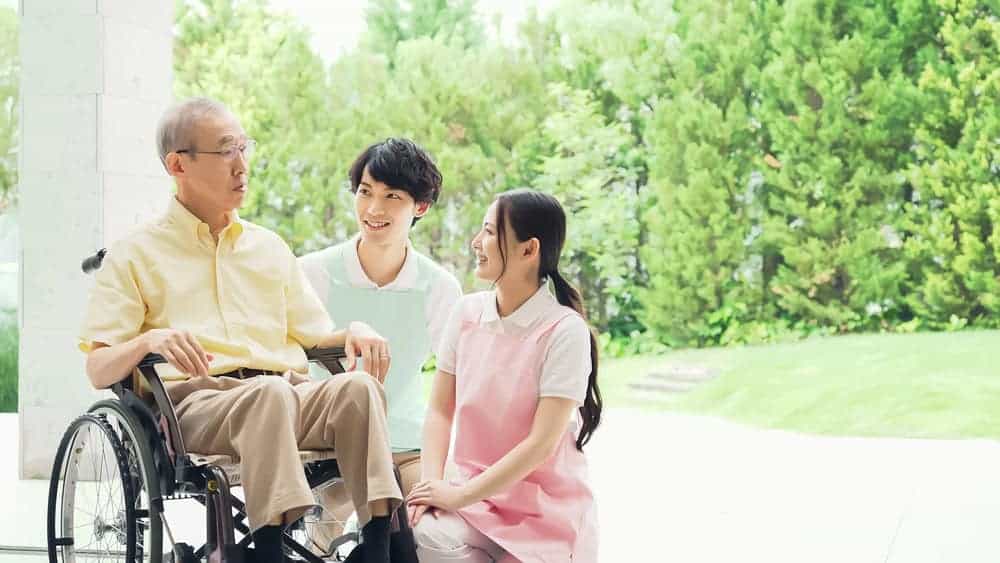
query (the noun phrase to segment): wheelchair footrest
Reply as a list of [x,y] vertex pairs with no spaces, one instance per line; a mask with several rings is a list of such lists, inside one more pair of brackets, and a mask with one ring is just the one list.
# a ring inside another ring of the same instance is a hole
[[178,543],[174,545],[172,552],[165,554],[164,563],[199,563],[199,559],[196,557],[194,548],[192,546],[185,543]]

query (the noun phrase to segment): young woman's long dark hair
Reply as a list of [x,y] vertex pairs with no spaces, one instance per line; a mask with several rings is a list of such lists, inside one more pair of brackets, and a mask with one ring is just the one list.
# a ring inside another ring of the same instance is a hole
[[[558,200],[550,195],[527,189],[517,189],[497,195],[497,234],[502,259],[506,268],[505,234],[508,222],[516,239],[521,242],[534,238],[538,239],[540,246],[539,281],[550,279],[553,283],[557,299],[560,304],[571,308],[587,320],[581,295],[558,271],[558,264],[566,235],[566,216]],[[600,423],[603,403],[597,380],[598,368],[598,355],[596,338],[591,328],[590,333],[590,346],[591,368],[584,404],[579,410],[582,418],[582,426],[575,445],[580,451],[587,444]]]

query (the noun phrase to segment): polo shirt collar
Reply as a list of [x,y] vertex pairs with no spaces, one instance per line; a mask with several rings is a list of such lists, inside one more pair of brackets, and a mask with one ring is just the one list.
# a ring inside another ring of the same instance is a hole
[[[503,319],[523,328],[529,327],[549,309],[556,299],[549,289],[548,283],[544,282],[534,294],[514,312]],[[499,322],[501,318],[496,306],[496,294],[493,290],[491,305],[484,308],[480,318],[481,325]]]
[[[168,206],[166,214],[167,221],[178,227],[182,231],[193,234],[196,238],[203,234],[210,235],[210,227],[202,221],[182,204],[176,197],[172,197]],[[235,238],[240,236],[244,230],[244,226],[235,209],[228,214],[229,223],[223,230],[220,237],[229,232]]]
[[379,287],[376,283],[369,279],[361,264],[358,249],[361,234],[356,234],[351,240],[344,253],[345,267],[350,283],[355,286],[389,290],[406,290],[415,288],[418,276],[416,255],[409,240],[405,241],[407,249],[403,265],[395,279],[384,286]]

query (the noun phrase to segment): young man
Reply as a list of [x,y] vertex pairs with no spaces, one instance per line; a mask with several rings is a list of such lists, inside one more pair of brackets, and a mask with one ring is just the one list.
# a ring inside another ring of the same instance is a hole
[[[437,347],[453,305],[462,294],[461,286],[452,274],[413,248],[409,238],[410,230],[432,207],[441,192],[442,176],[430,156],[411,140],[390,138],[367,147],[357,158],[348,172],[353,195],[358,234],[344,243],[302,257],[299,262],[336,324],[364,321],[387,339],[392,350],[392,364],[384,382],[388,406],[389,435],[395,461],[400,468],[404,496],[420,477],[420,448],[426,403],[421,375],[423,366]],[[341,523],[350,515],[351,507],[343,489],[332,487],[324,493],[323,504]],[[339,533],[339,526],[333,525],[317,531],[322,546]]]
[[[363,522],[364,544],[351,555],[350,561],[389,563],[389,515],[402,499],[393,472],[381,380],[389,367],[387,341],[363,323],[352,323],[347,330],[335,331],[322,304],[307,282],[289,248],[276,234],[237,217],[248,189],[248,160],[254,146],[236,118],[220,103],[200,98],[182,102],[164,114],[158,129],[159,157],[178,188],[165,215],[112,245],[92,291],[79,343],[87,355],[87,373],[94,387],[105,388],[126,376],[147,353],[160,353],[170,364],[160,371],[175,406],[181,431],[191,451],[238,456],[255,547],[250,560],[271,563],[282,561],[281,529],[315,504],[299,460],[298,449],[335,449],[346,486]],[[322,382],[309,382],[303,348],[345,346],[350,357],[362,356],[367,373],[353,372]]]

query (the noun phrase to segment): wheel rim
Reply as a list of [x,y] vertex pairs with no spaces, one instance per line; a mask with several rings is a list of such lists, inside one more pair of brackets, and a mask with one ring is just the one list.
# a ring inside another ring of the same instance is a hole
[[64,545],[59,546],[57,553],[62,553],[62,561],[69,563],[134,561],[135,531],[134,498],[128,473],[128,463],[124,448],[109,425],[102,419],[87,415],[74,422],[64,439],[67,443],[60,473],[61,485],[59,503],[58,531]]

